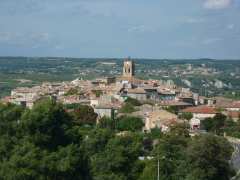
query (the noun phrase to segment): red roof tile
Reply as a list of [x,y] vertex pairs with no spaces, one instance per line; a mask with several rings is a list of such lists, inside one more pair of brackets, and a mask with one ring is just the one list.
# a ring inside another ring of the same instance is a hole
[[228,114],[229,117],[234,118],[239,118],[240,116],[240,112],[238,111],[229,111]]
[[216,114],[217,112],[215,108],[210,106],[198,106],[196,107],[190,107],[183,110],[181,111],[184,112],[194,113],[203,114]]

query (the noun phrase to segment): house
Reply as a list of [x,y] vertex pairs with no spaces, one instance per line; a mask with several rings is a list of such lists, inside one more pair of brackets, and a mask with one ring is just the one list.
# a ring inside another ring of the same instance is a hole
[[200,130],[201,124],[201,120],[198,118],[193,117],[189,122],[190,128],[190,130]]
[[227,114],[227,116],[233,120],[234,121],[238,121],[240,118],[240,111],[228,111]]
[[168,89],[160,89],[162,90],[158,90],[159,99],[162,101],[171,101],[175,100],[176,96],[176,95],[175,91],[172,91]]
[[190,107],[182,110],[181,113],[191,113],[193,114],[193,118],[196,118],[202,120],[206,118],[211,118],[215,116],[217,112],[216,108],[212,106],[200,105],[202,106]]
[[180,101],[172,100],[174,101],[161,101],[159,104],[159,106],[165,108],[172,107],[176,108],[176,112],[177,111],[184,109],[188,107],[192,107],[192,104]]
[[117,108],[110,105],[100,105],[95,107],[94,108],[94,112],[98,114],[98,117],[99,119],[103,117],[108,117],[112,119],[114,118],[117,111]]
[[220,108],[224,109],[228,111],[240,111],[240,101],[232,101],[232,102],[217,104],[215,105],[219,108]]
[[146,86],[145,85],[144,89],[146,93],[147,99],[153,100],[157,101],[155,100],[159,100],[159,95],[156,87]]
[[214,104],[216,107],[217,108],[228,111],[240,111],[240,101],[237,101],[230,99],[222,97],[215,97],[214,100],[215,103]]
[[176,115],[165,110],[158,110],[156,111],[150,112],[148,116],[145,121],[145,125],[144,129],[145,131],[149,131],[154,128],[159,128],[163,130],[161,131],[168,131],[171,125],[176,124],[178,119]]
[[133,89],[127,89],[127,96],[138,100],[141,101],[145,101],[147,100],[147,96],[146,91],[142,88],[137,88]]
[[32,99],[37,96],[38,96],[38,93],[39,89],[35,90],[32,88],[19,88],[15,89],[11,91],[11,95],[12,97],[21,98],[25,100]]

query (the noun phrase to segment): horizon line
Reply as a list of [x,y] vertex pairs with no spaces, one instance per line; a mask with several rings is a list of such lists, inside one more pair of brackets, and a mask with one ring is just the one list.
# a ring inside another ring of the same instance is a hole
[[[1,56],[0,54],[0,58],[34,58],[51,58],[68,59],[98,59],[115,60],[121,60],[126,59],[130,56],[122,57],[80,57],[62,56]],[[235,58],[155,58],[137,57],[132,57],[131,55],[131,59],[134,60],[222,60],[222,61],[226,60],[230,60],[234,61],[236,60],[240,60],[240,57],[239,59]]]

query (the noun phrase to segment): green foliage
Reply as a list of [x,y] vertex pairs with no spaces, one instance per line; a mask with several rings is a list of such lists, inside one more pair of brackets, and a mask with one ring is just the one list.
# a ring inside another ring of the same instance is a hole
[[97,153],[102,152],[104,149],[109,140],[113,138],[114,136],[113,131],[112,131],[109,129],[104,129],[98,128],[89,131],[88,134],[84,134],[85,136],[84,142],[83,143],[84,149],[86,153],[90,157]]
[[65,145],[69,142],[68,138],[66,134],[67,130],[70,129],[71,125],[71,118],[60,104],[56,104],[55,102],[50,100],[45,100],[47,101],[43,101],[39,102],[36,106],[34,106],[32,110],[26,111],[23,115],[21,119],[21,124],[23,133],[27,136],[30,141],[31,142],[39,146],[49,148],[55,148],[60,145]]
[[240,91],[238,90],[237,90],[233,92],[232,91],[228,91],[224,92],[224,97],[229,98],[235,100],[240,100]]
[[139,162],[138,158],[141,154],[142,150],[141,149],[141,143],[133,135],[129,136],[121,136],[113,138],[112,139],[108,141],[104,150],[98,153],[93,156],[91,161],[92,167],[93,167],[92,172],[94,176],[94,179],[109,179],[110,176],[114,179],[129,180],[133,180],[137,179],[141,172],[143,167],[143,164]]
[[229,165],[229,161],[231,157],[233,150],[233,148],[228,141],[221,137],[219,137],[211,135],[202,135],[204,136],[197,137],[192,141],[191,141],[187,150],[187,162],[189,163],[187,179],[194,179],[203,180],[207,179],[212,180],[218,179],[219,180],[227,180],[234,175],[234,172]]
[[17,132],[16,129],[20,120],[21,115],[24,113],[24,109],[23,107],[12,104],[5,104],[7,105],[0,104],[0,136],[6,134],[10,136],[12,136],[16,135]]
[[189,132],[189,125],[186,123],[180,123],[178,124],[177,124],[171,127],[171,128],[169,133],[167,133],[168,135],[179,136],[186,137],[190,137]]
[[141,118],[129,116],[123,116],[119,118],[116,121],[116,128],[120,131],[141,131],[143,126],[144,126],[143,120]]
[[[81,109],[77,117],[82,122],[77,124],[73,112],[66,111],[62,105],[50,100],[39,101],[32,109],[25,109],[19,106],[10,104],[4,105],[0,104],[0,179],[24,179],[28,180],[37,179],[57,179],[61,180],[65,179],[82,180],[137,180],[146,180],[157,179],[157,164],[159,159],[160,180],[204,180],[206,179],[213,180],[217,179],[222,180],[228,179],[235,174],[229,163],[233,149],[229,143],[223,138],[211,135],[206,135],[190,138],[186,124],[181,124],[172,127],[168,133],[162,134],[159,129],[153,129],[150,134],[144,134],[141,130],[144,124],[141,118],[124,116],[119,118],[115,122],[106,117],[102,118],[97,126],[85,126],[85,123],[92,122],[94,115],[91,110],[86,107],[78,107]],[[239,123],[226,120],[224,130],[228,127],[229,131]],[[119,131],[130,131],[126,133],[119,133]],[[222,116],[217,116],[216,119],[222,119]],[[146,158],[140,161],[139,157]]]
[[207,131],[216,133],[217,135],[221,135],[223,134],[225,122],[227,118],[226,116],[220,113],[218,113],[212,118],[207,118],[202,122],[204,127]]
[[147,160],[145,168],[140,179],[141,180],[145,179],[146,180],[157,179],[158,163],[158,159],[159,161],[159,169],[160,175],[159,179],[162,180],[172,180],[176,179],[183,180],[185,179],[186,171],[186,162],[185,164],[186,158],[185,149],[187,145],[187,140],[185,137],[181,136],[177,136],[173,134],[174,135],[168,136],[166,136],[160,139],[158,144],[155,148],[152,154],[154,158],[151,160]]
[[225,132],[227,136],[235,137],[236,138],[240,138],[240,121],[238,121],[236,122],[231,119],[227,119],[225,122],[224,131]]
[[139,100],[129,97],[125,100],[125,103],[128,103],[132,105],[133,106],[141,106],[142,104]]
[[94,125],[96,124],[96,120],[98,115],[95,113],[93,108],[89,106],[85,105],[79,105],[79,106],[75,108],[73,112],[71,113],[74,119],[74,123],[78,124],[79,125],[86,124],[90,125]]
[[181,119],[191,120],[193,118],[193,114],[188,112],[183,112],[180,116]]
[[94,93],[96,97],[99,97],[104,93],[100,90],[93,90],[92,92]]
[[174,134],[170,134],[160,139],[158,144],[153,151],[153,159],[145,161],[146,164],[142,174],[141,175],[140,180],[146,180],[157,179],[158,163],[159,159],[159,168],[160,174],[159,179],[164,180],[207,180],[217,180],[215,179],[223,180],[227,180],[235,174],[229,163],[233,150],[233,148],[227,140],[223,138],[212,135],[203,135],[195,137],[192,139],[183,136],[179,136]]
[[115,129],[116,123],[115,122],[117,121],[110,119],[112,118],[104,117],[106,116],[102,117],[103,118],[99,119],[98,127],[101,128]]
[[[78,130],[73,124],[71,117],[64,109],[61,105],[49,100],[45,100],[36,104],[32,110],[24,110],[17,106],[12,105],[0,106],[1,117],[0,121],[2,125],[6,119],[10,118],[12,122],[15,122],[14,126],[11,126],[13,132],[18,132],[9,136],[9,131],[3,131],[0,137],[0,178],[3,179],[86,179],[86,180],[90,179],[88,160],[84,154],[80,145],[82,141],[81,134],[77,134]],[[6,125],[11,125],[9,120]],[[10,113],[8,117],[3,117],[9,113]]]
[[123,105],[119,111],[121,113],[127,113],[128,114],[136,111],[136,110],[132,104],[127,103]]
[[162,131],[160,131],[162,130],[158,128],[154,128],[150,130],[152,131],[146,135],[152,139],[160,139],[163,135]]
[[82,106],[80,105],[82,104],[76,103],[72,103],[74,104],[65,104],[64,107],[65,109],[72,110],[76,109]]

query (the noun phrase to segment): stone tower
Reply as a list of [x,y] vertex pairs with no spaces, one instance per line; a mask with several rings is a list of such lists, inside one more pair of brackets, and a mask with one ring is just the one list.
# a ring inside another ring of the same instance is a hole
[[123,77],[127,77],[130,78],[134,76],[135,75],[134,72],[135,74],[134,70],[135,72],[134,62],[129,58],[125,60],[124,59],[123,72]]

